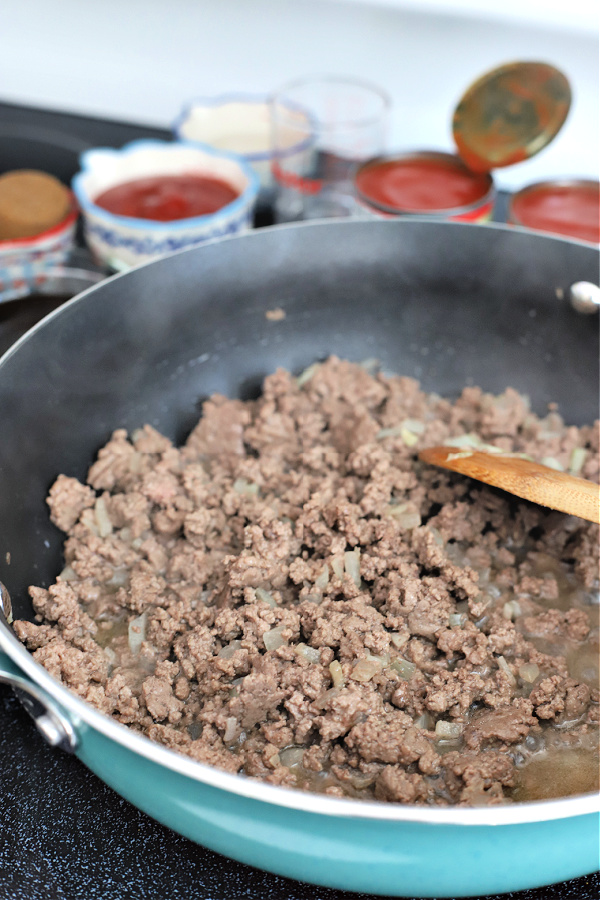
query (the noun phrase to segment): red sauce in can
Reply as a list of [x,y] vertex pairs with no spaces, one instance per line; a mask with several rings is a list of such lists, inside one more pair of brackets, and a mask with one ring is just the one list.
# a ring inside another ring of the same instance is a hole
[[600,183],[589,180],[580,181],[548,182],[531,185],[519,192],[512,198],[510,212],[510,222],[530,228],[571,237],[593,243],[600,243]]
[[116,215],[159,221],[170,221],[189,218],[214,213],[238,197],[240,193],[228,183],[220,179],[193,173],[174,175],[162,175],[137,179],[117,185],[101,193],[94,201],[96,205]]
[[451,211],[475,205],[487,197],[492,189],[492,179],[488,173],[474,173],[465,166],[459,158],[448,154],[431,152],[406,155],[389,159],[373,160],[365,165],[358,171],[355,181],[356,190],[361,198],[385,210],[410,213]]

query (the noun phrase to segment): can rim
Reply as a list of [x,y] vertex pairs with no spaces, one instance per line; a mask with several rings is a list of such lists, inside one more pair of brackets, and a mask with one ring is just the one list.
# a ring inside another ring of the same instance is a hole
[[[415,216],[438,216],[442,217],[462,215],[478,210],[494,200],[496,196],[496,189],[492,172],[475,172],[469,168],[458,154],[433,150],[418,150],[392,154],[380,155],[369,159],[364,162],[356,169],[354,177],[354,188],[358,199],[362,205],[390,215]],[[401,162],[415,159],[428,160],[451,163],[458,169],[475,179],[485,178],[487,185],[487,190],[480,198],[472,203],[458,207],[444,207],[432,209],[407,210],[381,203],[373,199],[358,187],[357,180],[360,173],[366,169],[384,163],[397,161]]]
[[579,187],[600,188],[600,180],[596,180],[592,178],[576,178],[564,177],[566,178],[545,179],[527,184],[511,195],[511,202],[518,197],[533,191],[548,188],[562,188]]

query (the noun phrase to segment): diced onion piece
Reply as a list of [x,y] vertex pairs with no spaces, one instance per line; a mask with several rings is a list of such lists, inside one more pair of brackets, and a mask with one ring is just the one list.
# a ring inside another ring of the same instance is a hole
[[231,659],[236,651],[241,648],[241,640],[232,640],[221,648],[218,653],[218,657],[225,659]]
[[98,497],[95,502],[94,511],[99,537],[104,538],[113,532],[113,526],[108,514],[105,502],[103,497]]
[[115,665],[117,661],[117,656],[115,652],[112,648],[107,646],[103,650],[106,657],[111,665]]
[[407,530],[411,530],[421,525],[421,517],[419,513],[415,511],[407,511],[394,517],[400,527]]
[[433,526],[429,526],[429,531],[433,538],[436,544],[440,547],[444,547],[444,541],[441,534],[438,529]]
[[391,633],[390,636],[390,641],[397,649],[401,649],[407,643],[408,639],[408,634]]
[[406,446],[411,447],[417,444],[419,439],[418,435],[413,432],[404,426],[401,431],[401,437],[403,441]]
[[407,446],[411,446],[417,442],[418,436],[424,432],[425,428],[425,424],[420,420],[407,418],[397,425],[390,427],[381,429],[376,436],[376,440],[382,440],[388,437],[395,437],[400,436]]
[[416,719],[414,723],[415,727],[421,728],[425,730],[431,730],[433,723],[433,719],[429,713],[424,713]]
[[227,717],[226,722],[226,727],[223,736],[223,741],[226,743],[233,741],[236,736],[238,728],[237,717]]
[[277,649],[286,642],[282,634],[285,626],[278,626],[272,629],[271,629],[263,634],[263,642],[267,651],[272,651]]
[[146,635],[147,619],[147,612],[144,612],[139,616],[131,620],[128,627],[128,641],[131,652],[135,655],[139,653],[142,643],[145,639]]
[[463,729],[463,725],[459,723],[456,723],[443,720],[438,720],[435,726],[435,732],[438,738],[442,740],[457,740],[462,735]]
[[454,453],[447,454],[447,462],[451,461],[464,458],[468,458],[473,455],[473,451],[469,450],[461,450],[463,451],[458,451]]
[[397,503],[399,504],[391,503],[386,509],[386,514],[395,517],[399,516],[405,513],[408,508],[408,503]]
[[467,616],[462,613],[454,613],[449,615],[449,626],[462,628],[467,620]]
[[344,568],[346,573],[354,582],[357,587],[360,587],[361,583],[360,570],[360,549],[354,549],[354,550],[344,552]]
[[90,508],[86,508],[83,512],[80,517],[80,522],[92,533],[97,536],[99,536],[98,526],[95,514]]
[[295,648],[298,654],[304,658],[308,662],[312,664],[320,663],[320,651],[316,648],[311,647],[303,643],[298,643]]
[[402,426],[405,428],[418,435],[422,434],[425,430],[425,424],[421,419],[408,418],[402,421]]
[[373,660],[377,662],[383,667],[390,665],[390,655],[386,653],[380,655],[376,655],[368,653],[366,659]]
[[293,768],[302,764],[304,752],[304,748],[300,747],[290,746],[279,752],[279,759],[282,766],[289,768]]
[[129,471],[133,474],[137,474],[141,471],[143,459],[143,456],[140,452],[134,451],[128,456],[128,467]]
[[382,666],[381,662],[374,659],[373,657],[369,659],[360,659],[356,662],[350,675],[353,680],[360,682],[365,683],[371,680],[371,678],[381,670]]
[[127,569],[121,568],[115,568],[111,577],[105,584],[106,586],[119,588],[124,586],[128,583],[129,577],[129,573]]
[[335,557],[332,561],[331,565],[334,573],[340,580],[343,580],[344,574],[344,561],[338,557]]
[[329,666],[329,670],[331,675],[334,688],[338,688],[344,686],[344,677],[342,667],[339,661],[333,660]]
[[555,470],[560,471],[564,471],[564,467],[562,465],[556,458],[550,456],[546,456],[541,459],[541,463],[546,466]]
[[318,590],[322,590],[328,585],[329,581],[329,568],[326,562],[321,572],[315,581],[315,586]]
[[416,664],[399,657],[391,661],[390,667],[398,673],[403,680],[410,681],[413,676],[416,669]]
[[455,437],[448,438],[444,440],[444,446],[453,447],[457,447],[463,449],[480,449],[482,442],[478,435],[474,433],[466,433]]
[[586,448],[576,447],[572,451],[569,466],[569,473],[575,476],[579,476],[583,467],[587,454]]
[[70,565],[66,565],[61,572],[57,578],[61,580],[66,582],[76,580],[78,576]]
[[519,677],[525,682],[532,684],[536,681],[540,673],[540,670],[537,664],[533,663],[521,665],[518,670]]
[[510,682],[513,686],[516,685],[516,679],[511,670],[506,660],[503,656],[498,656],[497,660],[499,668],[506,674]]
[[255,595],[257,599],[265,603],[273,608],[277,606],[276,600],[274,598],[271,593],[259,587],[255,589]]
[[359,363],[360,367],[364,369],[371,375],[375,375],[379,369],[381,365],[380,360],[374,357],[371,357],[366,359]]
[[357,790],[363,790],[371,785],[377,776],[373,773],[357,773],[350,776],[349,780],[351,785]]
[[506,602],[503,606],[502,613],[504,618],[512,621],[522,614],[522,610],[520,605],[517,600],[511,600]]
[[340,688],[332,687],[319,696],[312,704],[318,709],[326,709],[329,705],[330,700],[334,699],[340,692]]
[[259,491],[259,487],[257,484],[249,482],[245,479],[239,478],[234,481],[232,486],[234,491],[243,495],[256,495]]
[[376,440],[382,440],[388,437],[395,437],[400,435],[404,426],[400,424],[395,426],[381,429],[376,435]]
[[303,370],[301,374],[296,378],[296,384],[299,388],[308,382],[321,367],[322,363],[313,363]]

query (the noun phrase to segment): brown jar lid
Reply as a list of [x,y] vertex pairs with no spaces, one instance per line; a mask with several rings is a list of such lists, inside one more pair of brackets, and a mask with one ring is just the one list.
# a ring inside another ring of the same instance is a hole
[[473,171],[482,172],[524,161],[539,152],[556,136],[566,119],[571,103],[571,90],[566,76],[552,65],[539,62],[516,62],[501,66],[485,74],[468,88],[455,109],[452,126],[454,138],[459,154],[467,166]]

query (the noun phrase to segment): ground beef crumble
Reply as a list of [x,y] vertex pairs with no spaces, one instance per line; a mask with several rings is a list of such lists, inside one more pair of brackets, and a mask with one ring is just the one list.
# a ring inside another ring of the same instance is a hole
[[567,428],[554,408],[543,419],[531,413],[526,400],[510,388],[498,398],[469,386],[455,402],[424,393],[413,378],[370,373],[365,367],[332,357],[295,378],[282,369],[267,378],[259,400],[246,402],[213,395],[204,405],[203,416],[181,449],[148,425],[130,435],[117,429],[88,472],[87,485],[60,474],[47,497],[52,521],[66,533],[65,567],[53,586],[29,588],[37,622],[15,621],[14,630],[48,671],[100,710],[158,742],[202,762],[271,783],[343,796],[404,803],[473,805],[536,797],[536,785],[518,793],[522,774],[553,753],[597,752],[598,526],[519,501],[499,491],[417,461],[418,448],[465,438],[524,453],[598,481],[598,427]]

